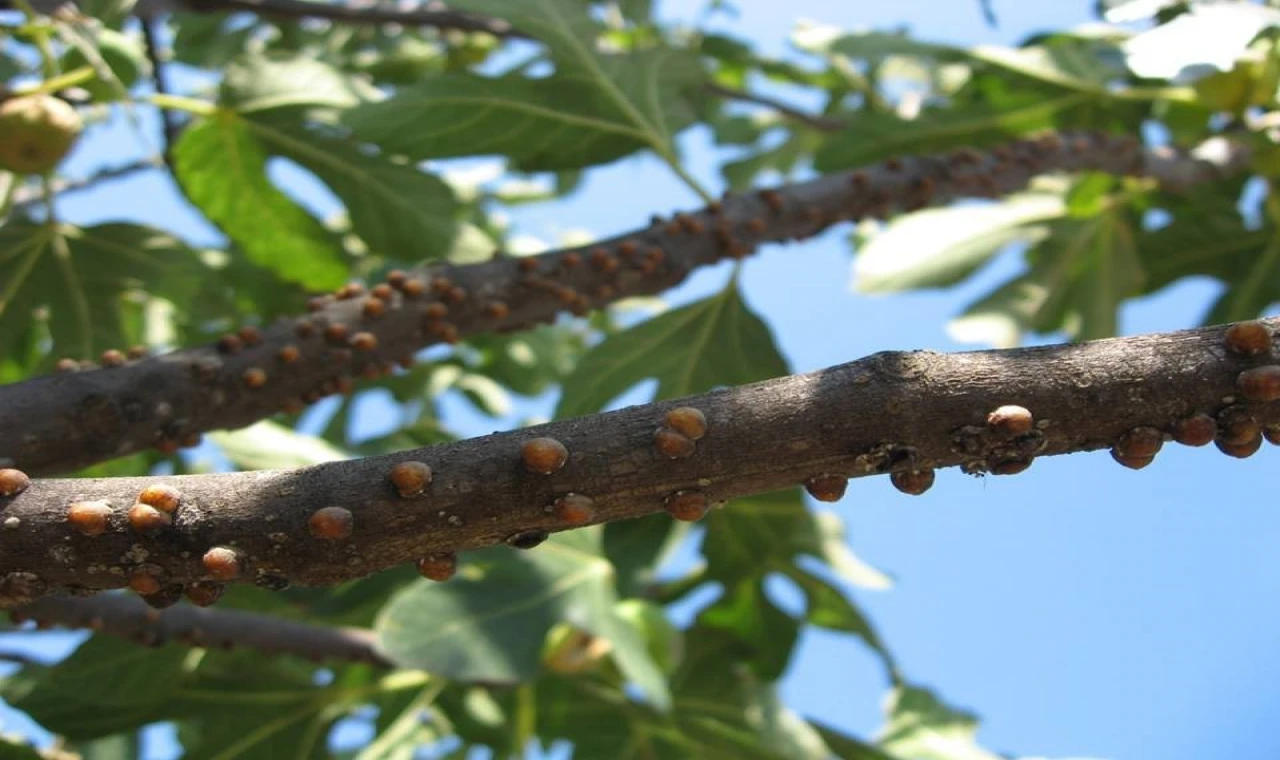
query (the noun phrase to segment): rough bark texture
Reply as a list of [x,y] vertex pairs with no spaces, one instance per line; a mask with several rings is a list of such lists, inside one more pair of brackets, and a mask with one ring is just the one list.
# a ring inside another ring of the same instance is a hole
[[40,627],[84,628],[149,646],[157,646],[176,641],[193,646],[254,649],[269,653],[289,653],[316,660],[336,659],[390,665],[375,649],[376,634],[366,629],[312,625],[271,616],[234,610],[213,610],[183,605],[160,611],[134,597],[104,594],[92,598],[48,597],[10,612],[14,621],[33,620]]
[[[212,579],[201,560],[211,546],[235,549],[241,580],[279,589],[287,582],[326,586],[429,555],[497,544],[532,546],[540,534],[571,528],[551,505],[567,492],[585,495],[595,501],[588,523],[622,520],[661,511],[673,495],[684,493],[715,503],[803,483],[823,473],[850,477],[958,466],[972,472],[1019,472],[1036,457],[1105,448],[1121,441],[1143,441],[1127,431],[1151,427],[1169,437],[1177,422],[1200,412],[1219,419],[1219,439],[1238,446],[1280,439],[1280,400],[1245,400],[1237,386],[1244,370],[1275,364],[1274,338],[1280,319],[1251,323],[1265,350],[1249,357],[1230,350],[1219,327],[1077,344],[966,353],[888,352],[817,372],[396,454],[290,470],[147,478],[40,480],[0,504],[0,606],[15,606],[46,594],[114,589],[143,574],[155,580],[151,601],[172,603],[186,584]],[[655,433],[668,409],[693,406],[705,415],[708,431],[687,458],[669,459],[655,448]],[[132,529],[126,514],[145,487],[166,484],[182,495],[171,525],[146,535]],[[523,464],[521,444],[535,437],[553,437],[568,450],[567,464],[549,475],[534,474]],[[99,536],[82,535],[67,523],[69,504],[105,500],[111,511],[109,524]],[[435,475],[421,496],[401,497],[389,477],[394,464],[421,460]],[[349,511],[350,534],[324,540],[313,535],[315,512],[336,507]],[[1034,424],[1020,427],[1015,413],[988,424],[988,413],[1013,403],[1030,411]],[[1127,454],[1131,460],[1150,453],[1135,444]]]
[[[267,327],[238,350],[221,351],[215,346],[193,348],[113,366],[56,374],[0,387],[0,466],[16,466],[33,475],[64,472],[154,446],[169,450],[207,430],[239,427],[341,390],[351,377],[384,372],[425,346],[466,335],[515,330],[552,319],[562,311],[584,312],[626,296],[659,293],[681,282],[694,268],[749,254],[760,243],[803,239],[842,221],[889,214],[967,196],[998,197],[1024,187],[1035,175],[1057,171],[1099,170],[1121,175],[1149,175],[1174,190],[1240,169],[1245,151],[1229,146],[1212,160],[1142,150],[1136,139],[1079,133],[1024,140],[982,153],[966,150],[942,156],[897,158],[863,169],[726,199],[718,204],[591,245],[520,259],[501,257],[475,265],[429,267],[413,274],[425,291],[415,297],[412,287],[395,289],[371,309],[366,295],[324,302],[316,313]],[[357,342],[356,333],[367,333],[374,341]]]

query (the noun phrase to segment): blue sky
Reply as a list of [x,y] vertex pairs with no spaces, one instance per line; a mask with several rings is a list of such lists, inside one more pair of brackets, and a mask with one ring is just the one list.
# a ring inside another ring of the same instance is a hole
[[[1166,449],[1152,466],[1136,473],[1117,466],[1105,453],[1041,460],[1020,477],[973,479],[949,470],[923,498],[903,497],[884,479],[856,479],[835,510],[848,521],[853,550],[897,579],[895,589],[857,594],[911,678],[983,716],[982,741],[995,751],[1054,757],[1106,757],[1121,760],[1200,760],[1207,757],[1268,758],[1280,757],[1280,741],[1269,720],[1280,706],[1280,615],[1271,603],[1280,587],[1274,548],[1280,538],[1280,512],[1274,508],[1274,449],[1242,462],[1209,450]],[[973,298],[1019,266],[1015,257],[1003,257],[975,281],[953,291],[874,298],[852,294],[847,229],[799,246],[771,248],[747,262],[742,278],[747,299],[773,326],[780,346],[796,372],[811,370],[886,349],[965,350],[947,337],[944,327]],[[1000,27],[987,28],[976,0],[899,0],[893,3],[826,0],[738,0],[739,18],[718,23],[780,55],[796,19],[809,18],[849,29],[907,27],[922,38],[964,44],[1016,42],[1027,34],[1092,21],[1089,0],[1042,2],[995,0]],[[696,205],[696,200],[656,161],[635,157],[592,173],[583,189],[562,203],[517,209],[510,214],[517,231],[552,240],[565,229],[584,227],[603,236],[644,223],[650,215]],[[787,702],[802,712],[867,736],[878,727],[885,684],[879,665],[849,638],[810,631],[783,685]],[[155,223],[200,241],[212,232],[173,197],[168,180],[156,174],[66,199],[60,208],[68,219],[83,222],[126,219]],[[1210,281],[1185,282],[1124,309],[1122,331],[1128,334],[1193,326],[1217,290]],[[68,167],[74,173],[149,152],[129,130],[113,130],[78,153]],[[717,155],[704,134],[693,132],[683,143],[693,173],[715,187]],[[724,283],[727,268],[702,271],[668,297],[674,304],[700,298]],[[491,432],[495,423],[451,402],[450,420],[468,434]],[[659,0],[666,16],[694,19],[701,1]],[[551,412],[553,397],[520,404],[507,422]],[[331,201],[299,179],[290,184],[307,204],[326,211]],[[358,423],[367,432],[388,424],[375,403]]]

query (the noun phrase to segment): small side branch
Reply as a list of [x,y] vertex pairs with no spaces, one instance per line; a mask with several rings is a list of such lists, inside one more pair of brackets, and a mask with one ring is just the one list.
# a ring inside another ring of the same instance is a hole
[[365,662],[386,666],[391,664],[374,649],[375,635],[366,629],[312,625],[260,614],[228,609],[214,610],[182,605],[162,610],[154,609],[136,597],[104,594],[92,598],[48,597],[11,611],[13,621],[34,620],[39,627],[83,628],[149,646],[159,646],[171,642],[210,648],[248,648],[270,653],[289,653],[317,661],[334,660]]

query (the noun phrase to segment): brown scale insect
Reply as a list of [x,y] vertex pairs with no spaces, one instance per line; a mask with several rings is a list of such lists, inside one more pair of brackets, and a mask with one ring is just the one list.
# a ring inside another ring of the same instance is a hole
[[342,287],[336,295],[341,299],[348,300],[361,296],[365,293],[365,288],[363,284],[353,281]]
[[360,376],[365,379],[372,380],[379,378],[381,375],[381,368],[375,364],[367,364],[360,369]]
[[1212,442],[1216,437],[1218,430],[1217,424],[1213,417],[1204,413],[1198,413],[1178,420],[1174,423],[1172,433],[1173,439],[1180,444],[1191,446],[1203,446]]
[[167,572],[160,566],[153,564],[142,564],[130,571],[128,578],[128,584],[130,588],[143,597],[157,594],[161,591],[168,576]]
[[401,497],[406,498],[417,496],[423,493],[432,480],[433,476],[431,468],[423,462],[410,460],[398,463],[390,471],[389,478]]
[[[220,583],[205,581],[196,581],[186,586],[185,593],[189,601],[196,606],[205,607],[211,606],[219,600],[225,591],[225,586]],[[194,638],[197,629],[193,629],[192,633]],[[196,641],[192,641],[194,645],[199,645]]]
[[901,492],[910,495],[921,495],[928,491],[933,485],[935,478],[934,469],[918,469],[916,470],[905,470],[895,471],[890,474],[890,480],[892,485]]
[[612,299],[616,293],[616,289],[611,285],[606,283],[598,286],[595,291],[597,298],[604,300]]
[[349,537],[353,531],[354,519],[350,511],[341,507],[326,507],[313,512],[308,521],[308,528],[311,535],[316,538],[323,540],[340,540]]
[[314,323],[306,319],[300,319],[295,323],[294,330],[296,336],[303,339],[313,337],[316,333],[316,327]]
[[337,345],[342,345],[346,343],[348,332],[348,328],[343,324],[335,323],[327,326],[324,330],[324,337],[330,344]]
[[1259,435],[1261,431],[1261,427],[1256,419],[1248,409],[1241,405],[1233,405],[1222,410],[1217,414],[1218,435],[1217,440],[1232,445],[1241,445],[1250,441]]
[[433,323],[428,329],[429,332],[437,337],[444,342],[450,344],[456,344],[459,340],[459,334],[456,326],[449,323]]
[[629,258],[635,255],[639,252],[639,247],[637,243],[631,240],[626,240],[619,244],[617,251],[619,255],[625,258]]
[[850,184],[856,191],[860,191],[864,189],[868,186],[870,181],[865,171],[855,171],[850,176]]
[[277,357],[280,362],[287,364],[292,364],[297,362],[301,357],[301,353],[297,346],[291,344],[287,344],[279,349],[277,353]]
[[594,518],[594,500],[587,496],[571,492],[557,498],[552,505],[553,512],[557,519],[568,525],[579,526],[589,523]]
[[695,454],[696,446],[694,441],[676,430],[666,427],[659,427],[654,434],[654,446],[659,453],[670,459],[678,459],[687,458]]
[[373,333],[365,331],[354,333],[350,340],[350,344],[353,349],[361,351],[372,351],[376,349],[378,345],[378,339]]
[[681,233],[683,230],[682,224],[681,226],[678,221],[673,220],[664,227],[663,232],[668,236],[674,237]]
[[326,308],[331,301],[331,297],[327,296],[317,296],[307,299],[306,307],[309,312],[317,312]]
[[128,510],[127,517],[131,529],[140,533],[153,533],[169,527],[172,523],[172,518],[168,513],[142,503],[136,503]]
[[705,493],[695,490],[680,490],[666,497],[664,501],[664,510],[672,517],[678,520],[689,522],[701,520],[706,514],[710,507],[709,501]]
[[1265,324],[1255,321],[1247,321],[1233,324],[1224,331],[1224,341],[1228,349],[1241,356],[1255,356],[1270,352],[1272,345],[1272,338],[1269,330]]
[[433,279],[431,283],[431,289],[438,294],[443,295],[448,293],[453,288],[453,282],[448,278],[444,276],[438,276]]
[[242,374],[242,379],[244,383],[248,388],[255,389],[262,388],[267,382],[267,375],[265,371],[260,368],[252,367],[245,370]]
[[1117,439],[1112,450],[1115,460],[1126,466],[1132,466],[1132,463],[1139,463],[1143,460],[1150,460],[1159,452],[1163,445],[1163,434],[1159,429],[1149,426],[1139,426],[1126,431]]
[[287,414],[295,415],[300,414],[305,410],[306,404],[302,399],[294,397],[288,397],[282,403],[282,410]]
[[171,514],[178,509],[182,501],[182,493],[173,487],[165,484],[156,484],[145,487],[139,494],[136,501],[141,503]]
[[391,285],[386,283],[380,283],[372,288],[370,292],[371,296],[385,302],[389,301],[392,297],[394,291]]
[[352,378],[344,375],[334,379],[332,382],[332,393],[345,395],[349,395],[354,392],[354,383]]
[[1221,452],[1235,458],[1247,458],[1257,452],[1261,447],[1263,438],[1260,434],[1246,441],[1238,443],[1230,443],[1220,440],[1215,441],[1215,444]]
[[745,226],[748,232],[757,235],[764,233],[767,227],[766,223],[761,219],[757,217],[751,219],[746,222]]
[[989,413],[986,420],[987,426],[994,432],[1005,437],[1012,437],[1029,432],[1032,428],[1034,420],[1030,411],[1023,407],[1015,405],[1005,405],[997,408]]
[[445,304],[437,302],[432,302],[423,308],[423,317],[430,320],[440,320],[447,316],[449,311]]
[[692,441],[696,441],[704,437],[707,431],[707,421],[705,415],[697,408],[685,406],[674,408],[666,412],[664,419],[665,426],[674,430]]
[[721,202],[713,200],[708,203],[705,208],[709,214],[716,215],[722,213],[723,207]]
[[109,349],[102,352],[100,359],[100,364],[104,367],[117,367],[126,364],[126,358],[124,354],[118,350],[114,349]]
[[526,469],[531,472],[546,475],[552,474],[564,467],[568,460],[569,456],[567,448],[558,440],[548,437],[540,437],[525,441],[521,446],[521,457]]
[[401,289],[408,280],[407,273],[399,269],[393,269],[388,272],[386,276],[386,282],[390,287],[398,290]]
[[381,316],[385,313],[386,305],[382,299],[375,297],[369,297],[364,302],[362,308],[362,313],[365,318],[373,319]]
[[438,582],[443,582],[448,580],[456,574],[457,566],[457,554],[452,552],[428,554],[417,561],[416,566],[417,570],[422,577]]
[[487,316],[494,319],[502,319],[507,317],[510,312],[509,308],[505,302],[499,301],[491,301],[485,305],[484,310]]
[[243,347],[243,341],[236,335],[228,334],[219,338],[217,342],[217,348],[219,352],[226,354],[233,354],[239,352]]
[[214,581],[231,581],[241,576],[243,569],[240,554],[235,549],[221,546],[215,546],[206,551],[202,557],[202,565],[205,571]]
[[31,482],[30,478],[23,472],[17,469],[11,468],[4,468],[0,470],[0,497],[6,498],[15,496],[23,492],[30,486]]
[[1018,474],[1027,470],[1033,462],[1033,458],[1029,457],[1005,456],[1006,457],[996,458],[988,463],[988,470],[994,475],[1000,475],[1005,476]]
[[1237,378],[1237,386],[1243,398],[1249,402],[1266,403],[1280,400],[1280,365],[1267,365],[1243,371]]
[[454,304],[458,304],[462,303],[466,300],[467,296],[466,290],[459,286],[452,286],[444,295],[445,299]]
[[251,325],[247,325],[242,327],[238,330],[238,334],[245,346],[257,346],[263,342],[263,336],[259,328]]
[[135,360],[144,358],[147,356],[148,352],[147,348],[142,345],[133,345],[127,350],[126,355],[128,359]]
[[105,500],[74,502],[67,509],[67,522],[76,531],[87,536],[99,536],[108,530],[112,513],[110,506]]
[[540,264],[539,260],[534,257],[531,256],[520,258],[517,263],[517,267],[521,272],[529,274],[535,273],[538,271]]
[[537,530],[528,530],[513,534],[504,539],[504,543],[514,548],[524,550],[535,548],[546,540],[549,536],[545,531]]
[[401,291],[406,298],[416,298],[422,295],[426,290],[426,285],[420,280],[415,278],[411,278],[406,280],[400,288]]
[[76,360],[68,358],[58,359],[55,365],[55,371],[63,373],[79,371],[79,364]]
[[784,202],[780,193],[775,190],[763,190],[758,193],[758,198],[775,214],[779,214],[783,210]]
[[582,262],[582,257],[577,252],[569,252],[562,255],[560,259],[561,266],[567,269],[571,269],[579,266]]
[[809,478],[805,484],[806,491],[815,499],[825,502],[837,502],[846,494],[848,479],[841,475],[823,473]]
[[1271,444],[1280,446],[1280,424],[1272,424],[1264,425],[1263,434],[1264,438]]

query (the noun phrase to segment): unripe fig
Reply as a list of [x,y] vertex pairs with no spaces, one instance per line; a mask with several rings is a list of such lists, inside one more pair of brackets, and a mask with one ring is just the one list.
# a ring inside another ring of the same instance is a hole
[[84,127],[79,115],[71,105],[51,95],[39,94],[14,97],[0,102],[0,168],[19,174],[43,174],[54,169],[71,149]]

